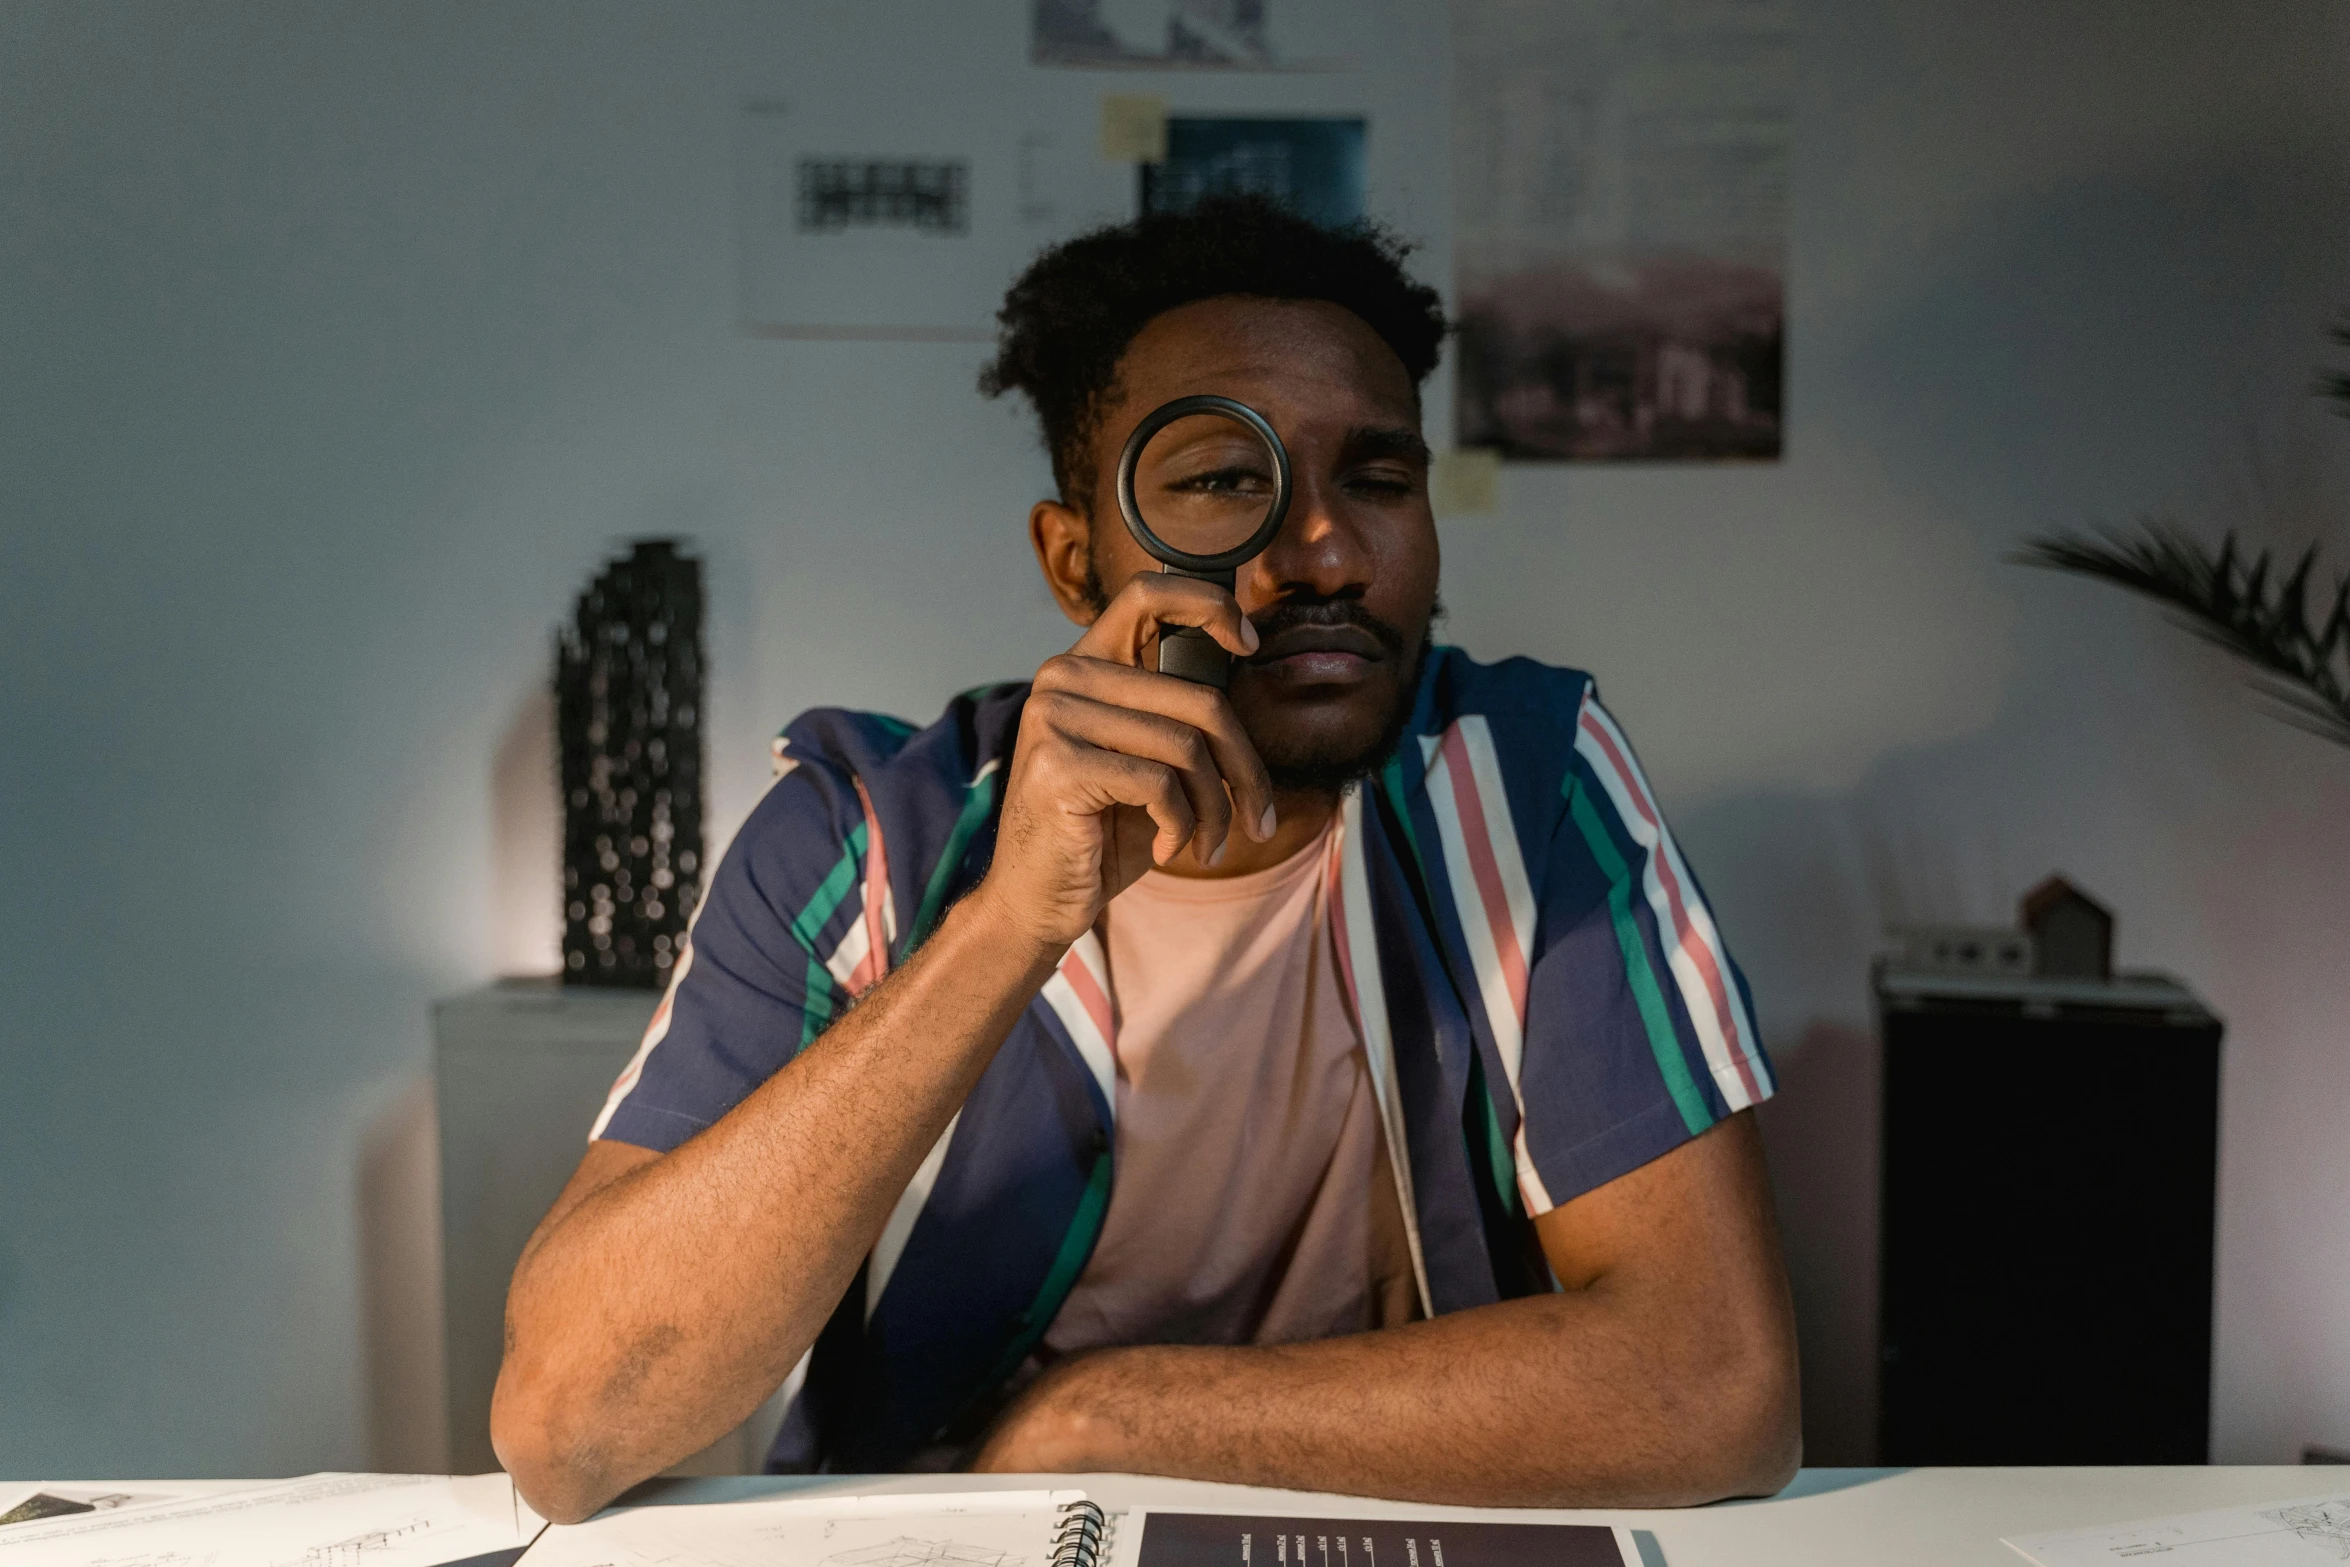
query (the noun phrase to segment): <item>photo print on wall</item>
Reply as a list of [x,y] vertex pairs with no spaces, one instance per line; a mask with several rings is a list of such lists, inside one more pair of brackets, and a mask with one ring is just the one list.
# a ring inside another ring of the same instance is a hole
[[1338,69],[1361,37],[1365,18],[1359,0],[1030,0],[1029,60],[1039,66],[1097,70],[1300,72]]
[[1145,213],[1186,211],[1204,197],[1219,195],[1261,195],[1325,227],[1358,222],[1365,214],[1365,121],[1359,118],[1305,118],[1277,119],[1170,116],[1167,120],[1165,160],[1140,164],[1138,206]]
[[1786,199],[1793,113],[1794,30],[1791,0],[1455,0],[1454,130],[1458,347],[1457,442],[1517,460],[1775,459],[1782,454]]
[[1085,67],[1270,69],[1280,65],[1267,25],[1269,0],[1059,0],[1033,0],[1031,58],[1034,64]]

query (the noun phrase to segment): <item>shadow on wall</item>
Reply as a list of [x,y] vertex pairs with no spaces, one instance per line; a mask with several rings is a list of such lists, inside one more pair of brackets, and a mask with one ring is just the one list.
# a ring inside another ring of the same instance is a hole
[[542,680],[520,697],[494,755],[491,784],[491,837],[494,959],[499,976],[555,974],[561,969],[560,883],[561,825],[553,695],[550,684]]
[[[389,1472],[445,1472],[449,1461],[439,1142],[433,1078],[430,1068],[402,1083],[362,1132],[357,1188],[368,1452],[374,1468]],[[493,755],[489,781],[491,891],[495,969],[501,975],[546,975],[560,971],[560,824],[552,690],[540,681],[519,697]]]
[[444,1356],[439,1151],[434,1097],[429,1074],[408,1079],[362,1130],[357,1189],[362,1341],[366,1379],[366,1435],[370,1466],[380,1472],[444,1473],[448,1463]]
[[[1751,983],[1782,1088],[1762,1114],[1801,1325],[1808,1464],[1865,1464],[1874,1443],[1879,1054],[1869,1012],[1868,964],[1889,922],[2012,920],[2018,895],[2052,869],[2076,876],[2119,910],[2124,965],[2173,970],[2228,1018],[2213,1449],[2217,1462],[2288,1462],[2302,1442],[2323,1437],[2346,1388],[2306,1368],[2338,1363],[2337,1244],[2283,1248],[2281,1216],[2343,1172],[2313,1124],[2350,986],[2337,960],[2346,929],[2338,867],[2350,862],[2350,771],[2337,754],[2273,721],[2226,662],[2165,625],[2153,609],[2099,586],[1993,564],[2033,529],[2158,511],[2292,541],[2341,531],[2350,442],[2307,390],[2341,297],[2338,181],[2285,163],[2262,169],[2180,167],[2097,179],[1988,215],[1881,311],[1798,326],[1811,427],[1873,457],[1960,529],[2015,616],[1972,633],[2010,640],[2010,670],[1988,722],[1940,740],[1884,747],[1848,790],[1731,792],[1673,814]],[[1826,575],[1777,611],[1837,639],[1840,582]],[[1887,656],[1848,629],[1839,653],[1857,664]]]
[[1794,1045],[1774,1057],[1780,1092],[1757,1111],[1766,1144],[1797,1315],[1805,1433],[1805,1464],[1836,1467],[1865,1464],[1874,1457],[1877,1384],[1878,1129],[1881,1062],[1874,1035],[1865,1028],[1815,1021]]

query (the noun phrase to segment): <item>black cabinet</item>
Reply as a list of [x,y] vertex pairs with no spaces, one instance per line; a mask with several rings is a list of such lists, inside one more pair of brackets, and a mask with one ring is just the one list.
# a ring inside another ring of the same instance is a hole
[[1884,1045],[1882,1186],[1880,1462],[1895,1464],[2199,1464],[2207,1461],[2220,1022],[2180,986],[2145,975],[2101,982],[1939,976],[1879,968],[1876,991]]

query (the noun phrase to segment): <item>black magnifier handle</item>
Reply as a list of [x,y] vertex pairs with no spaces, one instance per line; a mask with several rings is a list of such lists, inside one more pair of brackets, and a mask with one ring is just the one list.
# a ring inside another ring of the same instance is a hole
[[[1204,394],[1176,399],[1154,410],[1133,430],[1122,452],[1117,475],[1117,497],[1122,516],[1135,540],[1171,574],[1214,583],[1230,592],[1235,589],[1237,568],[1263,551],[1279,532],[1290,504],[1292,475],[1287,450],[1268,420],[1254,409],[1228,397]],[[1153,530],[1138,504],[1135,487],[1137,463],[1151,438],[1175,420],[1195,414],[1215,414],[1243,425],[1261,441],[1272,461],[1274,491],[1263,517],[1249,538],[1229,550],[1213,554],[1196,554],[1175,548]],[[1231,660],[1227,651],[1201,628],[1161,625],[1159,645],[1159,671],[1220,689],[1228,686]]]
[[[1173,626],[1162,623],[1159,633],[1158,672],[1221,689],[1228,687],[1232,655],[1205,630],[1188,626]],[[1163,573],[1216,583],[1228,592],[1235,590],[1237,570],[1229,568],[1219,571],[1194,571],[1164,563],[1161,568]]]

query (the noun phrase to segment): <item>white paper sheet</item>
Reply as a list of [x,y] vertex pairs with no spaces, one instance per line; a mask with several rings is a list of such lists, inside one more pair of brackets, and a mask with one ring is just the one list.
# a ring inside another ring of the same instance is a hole
[[509,1563],[545,1526],[519,1499],[505,1474],[469,1477],[327,1474],[173,1502],[68,1516],[0,1531],[0,1567],[440,1567],[481,1558]]
[[[33,1523],[181,1500],[192,1493],[146,1483],[105,1484],[0,1483],[0,1537],[6,1537],[6,1531]],[[217,1494],[216,1488],[205,1487],[202,1494]]]
[[2350,1493],[2005,1539],[2003,1543],[2042,1567],[2107,1567],[2143,1559],[2158,1559],[2164,1567],[2318,1567],[2321,1563],[2350,1561]]
[[1046,1567],[1062,1506],[1083,1499],[1082,1491],[1022,1491],[947,1495],[786,1498],[738,1503],[638,1507],[611,1510],[581,1525],[549,1528],[532,1550],[524,1567]]

